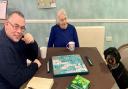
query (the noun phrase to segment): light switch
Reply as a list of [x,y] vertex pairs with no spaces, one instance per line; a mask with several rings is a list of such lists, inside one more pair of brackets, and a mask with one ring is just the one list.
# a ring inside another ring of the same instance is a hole
[[111,40],[112,42],[112,36],[106,36],[106,41],[110,42]]

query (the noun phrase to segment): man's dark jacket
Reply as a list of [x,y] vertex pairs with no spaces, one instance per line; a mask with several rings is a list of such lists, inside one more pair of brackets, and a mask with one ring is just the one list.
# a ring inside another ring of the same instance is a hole
[[33,61],[36,57],[37,59],[38,51],[38,46],[36,42],[26,45],[24,41],[20,40],[20,41],[16,43],[10,40],[7,36],[5,32],[4,27],[0,32],[0,89],[19,89],[21,85],[31,78],[36,72],[38,68],[38,65],[35,63],[30,64],[30,66],[27,66],[26,59],[29,59]]

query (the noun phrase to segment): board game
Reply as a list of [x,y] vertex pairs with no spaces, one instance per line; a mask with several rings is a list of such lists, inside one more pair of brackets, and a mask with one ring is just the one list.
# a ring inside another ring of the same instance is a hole
[[53,75],[54,77],[63,76],[71,75],[80,74],[87,74],[88,72],[88,70],[83,61],[80,55],[78,54],[74,54],[72,55],[68,55],[54,56],[52,58],[52,65]]

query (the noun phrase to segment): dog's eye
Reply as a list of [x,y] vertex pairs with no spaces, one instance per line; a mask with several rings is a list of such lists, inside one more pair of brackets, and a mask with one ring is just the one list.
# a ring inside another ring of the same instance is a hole
[[112,59],[115,58],[111,55],[107,55],[107,59]]

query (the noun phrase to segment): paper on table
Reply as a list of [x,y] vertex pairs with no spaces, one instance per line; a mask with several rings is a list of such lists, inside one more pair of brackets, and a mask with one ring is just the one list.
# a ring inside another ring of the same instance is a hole
[[28,88],[37,89],[51,89],[54,82],[53,79],[48,78],[34,77],[29,81],[29,82],[26,87],[25,89],[30,89]]

